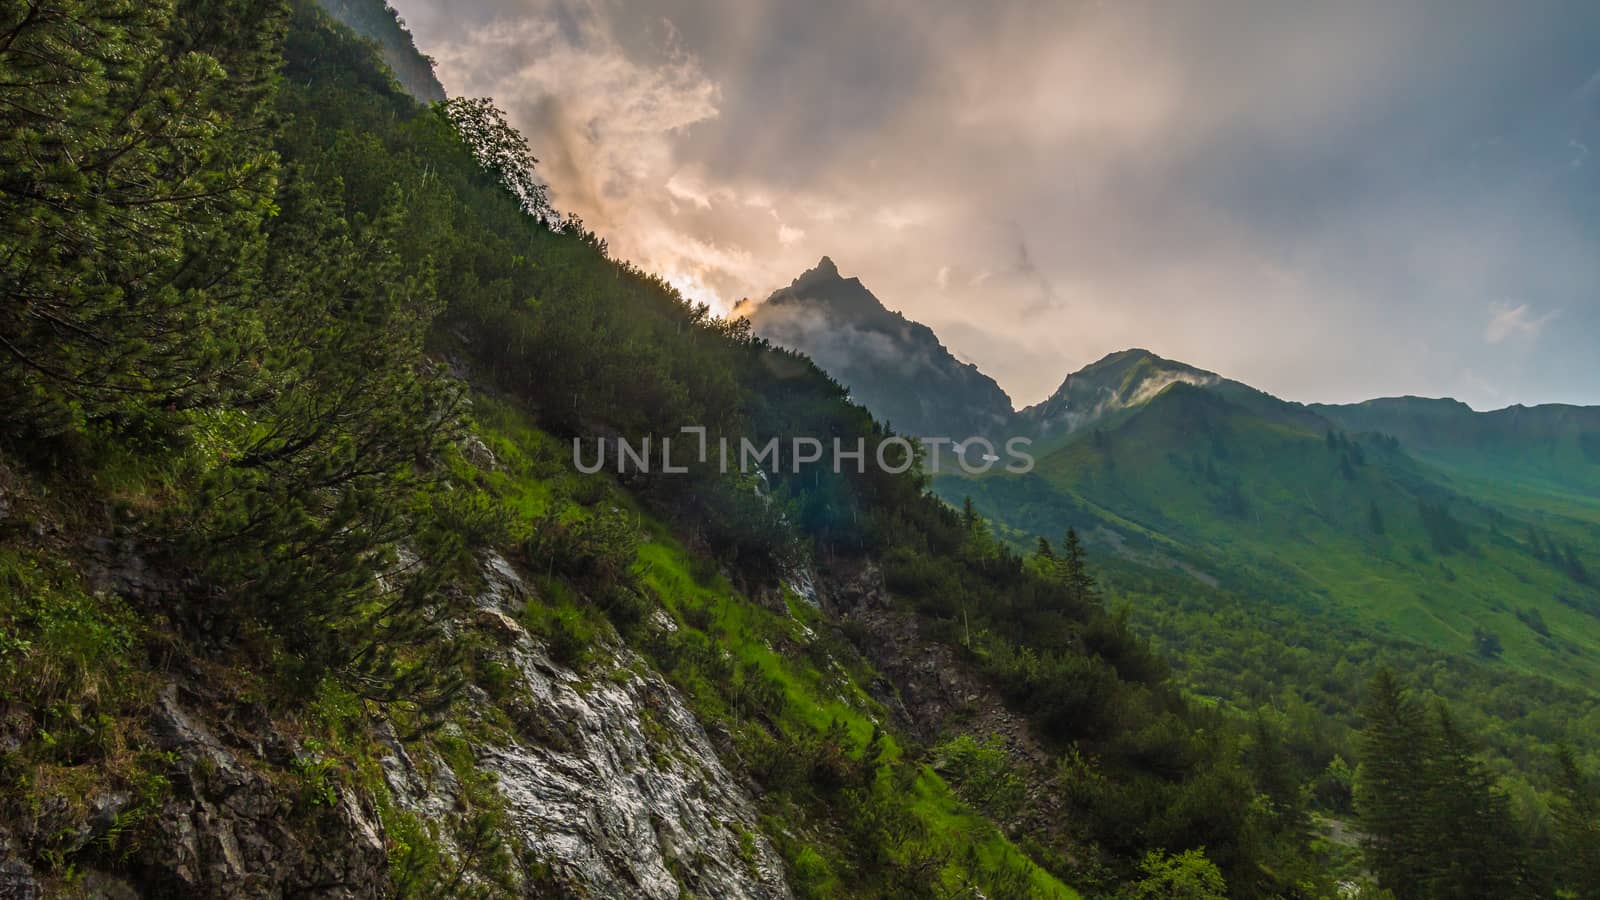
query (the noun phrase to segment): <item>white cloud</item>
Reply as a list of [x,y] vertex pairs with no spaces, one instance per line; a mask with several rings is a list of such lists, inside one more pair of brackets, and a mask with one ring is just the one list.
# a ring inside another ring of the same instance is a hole
[[701,209],[711,209],[711,196],[704,186],[680,173],[676,173],[665,183],[665,189],[673,197],[691,203]]
[[790,246],[804,239],[806,232],[802,229],[786,225],[780,225],[778,229],[778,237],[779,243],[785,246]]
[[1537,316],[1528,303],[1513,305],[1507,302],[1495,303],[1491,308],[1492,314],[1484,332],[1484,340],[1491,344],[1500,344],[1511,339],[1536,340],[1547,324],[1559,314],[1558,309]]

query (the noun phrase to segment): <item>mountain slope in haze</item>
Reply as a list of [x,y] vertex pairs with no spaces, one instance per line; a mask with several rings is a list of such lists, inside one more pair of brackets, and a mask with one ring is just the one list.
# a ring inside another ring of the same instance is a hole
[[857,278],[843,278],[831,258],[826,258],[763,302],[742,304],[735,314],[749,317],[755,333],[780,346],[804,353],[851,392],[852,398],[900,432],[920,436],[943,436],[957,439],[1000,434],[1012,422],[1012,402],[996,382],[972,365],[957,360],[928,327],[887,309]]
[[[969,479],[953,473],[936,479],[936,490],[956,504],[969,495],[1023,546],[1073,527],[1125,556],[1302,608],[1336,612],[1361,628],[1578,685],[1600,682],[1600,566],[1600,492],[1586,489],[1600,474],[1600,410],[1571,407],[1515,408],[1481,415],[1454,401],[1393,400],[1342,408],[1292,403],[1204,369],[1135,349],[1114,353],[1070,375],[1048,400],[1005,417],[997,390],[983,394],[984,422],[1035,439],[1036,471]],[[955,362],[929,330],[884,309],[856,279],[843,280],[827,259],[751,313],[759,333],[808,353],[878,416],[915,434],[952,419],[952,391],[931,374]]]
[[[1480,413],[1457,401],[1404,397],[1379,399],[1351,405],[1315,405],[1310,408],[1347,431],[1384,433],[1398,439],[1407,451],[1465,479],[1483,482],[1485,487],[1501,489],[1511,487],[1554,503],[1581,503],[1600,513],[1600,408],[1555,404],[1529,407],[1521,405]],[[1508,500],[1523,503],[1530,498],[1501,490]]]
[[381,0],[316,0],[332,17],[364,38],[376,43],[384,61],[405,91],[423,103],[446,100],[446,94],[434,71],[432,60],[417,50],[412,36],[394,8]]

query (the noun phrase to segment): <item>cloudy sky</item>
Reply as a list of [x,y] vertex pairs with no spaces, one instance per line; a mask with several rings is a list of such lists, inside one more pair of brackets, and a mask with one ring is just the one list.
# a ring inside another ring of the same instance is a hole
[[896,309],[935,328],[952,351],[993,375],[1020,405],[1043,399],[1066,373],[1115,350],[1138,345],[1298,400],[1336,402],[1407,393],[1457,397],[1479,408],[1538,402],[1600,403],[1600,11],[1594,0],[1348,0],[1332,3],[1279,0],[1016,0],[393,0],[452,94],[491,96],[530,138],[560,209],[578,212],[614,249],[721,311],[785,285],[825,253]]

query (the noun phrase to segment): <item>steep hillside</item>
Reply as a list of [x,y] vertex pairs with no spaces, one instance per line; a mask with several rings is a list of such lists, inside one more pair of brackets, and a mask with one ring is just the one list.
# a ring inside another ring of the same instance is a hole
[[[1462,659],[1465,664],[1512,671],[1587,695],[1600,674],[1600,496],[1590,486],[1600,469],[1591,458],[1597,410],[1572,407],[1515,408],[1481,415],[1451,401],[1393,400],[1348,407],[1310,406],[1287,402],[1236,381],[1141,350],[1117,352],[1072,374],[1049,399],[1014,415],[1010,432],[1034,438],[1038,465],[1030,474],[966,478],[952,471],[936,479],[936,489],[954,505],[970,497],[1020,549],[1075,528],[1095,547],[1146,573],[1177,574],[1164,592],[1222,590],[1342,622],[1356,633],[1396,642],[1392,659],[1408,644]],[[876,411],[918,397],[927,404],[940,394],[890,377],[892,402],[863,384],[852,393]],[[847,363],[858,378],[871,378],[865,345]],[[1362,679],[1344,685],[1347,710]]]

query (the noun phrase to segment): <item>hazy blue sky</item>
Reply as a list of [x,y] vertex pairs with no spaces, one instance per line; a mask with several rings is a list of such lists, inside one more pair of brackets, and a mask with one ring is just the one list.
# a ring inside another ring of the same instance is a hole
[[1404,393],[1457,397],[1479,408],[1554,401],[1600,404],[1600,3],[1586,0],[1289,3],[1285,0],[977,3],[949,0],[394,0],[451,93],[492,96],[530,137],[561,209],[576,211],[627,256],[723,311],[743,296],[763,297],[827,254],[892,307],[934,327],[952,350],[992,374],[1020,405],[1043,399],[1067,372],[1114,350],[1138,345],[1302,401],[1344,401]]

